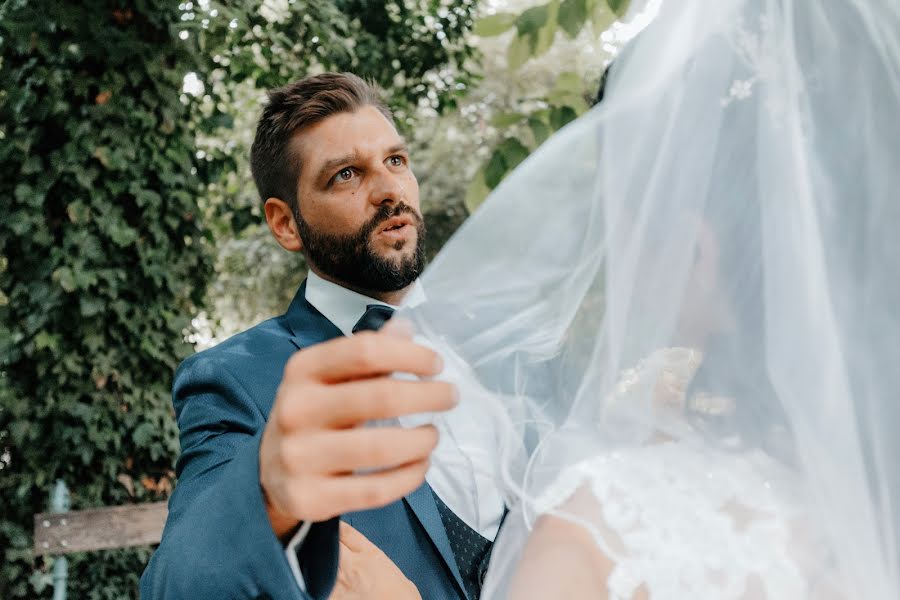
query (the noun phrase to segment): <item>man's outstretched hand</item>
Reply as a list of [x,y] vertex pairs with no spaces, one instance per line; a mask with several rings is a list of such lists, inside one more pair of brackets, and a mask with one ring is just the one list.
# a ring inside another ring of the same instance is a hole
[[397,566],[376,546],[363,535],[346,523],[340,522],[340,557],[336,583],[329,600],[421,600],[421,596],[413,583],[407,579]]
[[403,381],[390,378],[392,372],[403,372],[425,377],[437,375],[443,367],[440,357],[432,350],[413,342],[408,335],[399,335],[395,332],[365,332],[346,338],[340,338],[299,351],[288,361],[260,446],[260,480],[266,500],[266,508],[275,533],[283,539],[302,521],[322,521],[344,513],[384,506],[415,490],[423,482],[431,453],[439,440],[434,426],[369,428],[362,426],[370,420],[395,418],[407,414],[450,410],[456,403],[455,387],[445,382],[421,380]]

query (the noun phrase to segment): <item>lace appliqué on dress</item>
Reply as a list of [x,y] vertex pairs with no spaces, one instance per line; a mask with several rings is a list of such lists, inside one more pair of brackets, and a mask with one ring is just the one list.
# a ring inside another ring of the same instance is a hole
[[566,501],[580,488],[589,488],[597,502],[595,515],[586,515],[581,508],[577,517],[596,526],[599,547],[616,563],[608,582],[610,600],[629,600],[643,586],[653,599],[768,600],[806,597],[806,581],[790,552],[792,512],[780,488],[791,485],[784,472],[759,451],[736,454],[702,451],[682,442],[667,442],[591,458],[566,470],[536,505],[539,513],[567,514]]

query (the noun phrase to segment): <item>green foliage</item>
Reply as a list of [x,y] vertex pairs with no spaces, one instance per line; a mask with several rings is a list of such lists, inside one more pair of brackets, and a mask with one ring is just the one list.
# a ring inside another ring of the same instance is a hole
[[588,4],[587,0],[563,0],[560,6],[558,14],[558,18],[560,26],[569,38],[574,39],[581,30],[588,17]]
[[[70,484],[74,508],[165,499],[174,485],[172,468],[179,449],[169,394],[174,367],[194,349],[184,341],[192,319],[207,302],[206,289],[213,275],[212,256],[222,240],[260,218],[246,167],[246,132],[235,125],[259,113],[260,90],[325,69],[353,70],[382,84],[404,123],[421,104],[439,110],[450,107],[471,82],[461,65],[474,55],[464,36],[473,24],[474,0],[430,0],[413,3],[354,0],[270,0],[240,3],[116,0],[69,3],[40,0],[8,0],[0,5],[0,241],[0,506],[0,599],[50,597],[50,560],[35,560],[31,550],[32,514],[45,510],[50,486],[57,477]],[[137,597],[137,583],[150,548],[71,557],[69,594],[81,598]],[[183,76],[194,71],[206,88],[195,96],[182,92]]]
[[[473,25],[476,0],[430,0],[412,3],[395,1],[373,2],[369,0],[266,0],[223,4],[211,2],[203,12],[198,7],[185,13],[187,30],[196,37],[209,62],[201,67],[201,79],[214,84],[220,93],[245,80],[251,80],[258,89],[267,89],[288,83],[312,71],[323,70],[350,71],[377,82],[387,91],[391,105],[398,110],[402,121],[410,117],[409,109],[424,101],[437,110],[454,106],[455,99],[467,89],[471,79],[462,65],[475,55],[466,35]],[[209,116],[229,126],[225,104]]]
[[497,147],[491,159],[485,169],[484,178],[487,185],[492,189],[497,186],[506,172],[512,170],[528,156],[529,152],[527,148],[516,138],[507,138]]
[[[522,99],[523,109],[495,116],[492,123],[496,127],[504,129],[507,133],[498,143],[486,163],[473,179],[466,194],[466,206],[471,211],[476,209],[486,197],[519,162],[542,143],[553,133],[588,110],[589,102],[596,92],[575,72],[567,71],[559,74],[553,87],[547,95]],[[552,0],[547,3],[531,7],[517,15],[502,13],[486,16],[476,22],[474,32],[485,37],[500,35],[515,27],[507,49],[508,68],[514,72],[531,60],[541,56],[551,48],[559,33],[572,40],[589,28],[596,37],[627,10],[628,0]]]
[[[59,476],[71,485],[75,507],[158,500],[172,487],[172,458],[179,448],[167,390],[174,367],[191,349],[182,339],[191,315],[201,300],[210,271],[207,233],[198,222],[197,196],[203,182],[198,174],[188,116],[191,106],[179,99],[182,74],[196,64],[194,48],[177,40],[177,5],[145,2],[131,9],[94,1],[81,6],[20,0],[6,3],[0,23],[2,62],[0,69],[0,195],[3,205],[0,239],[2,305],[0,311],[0,503],[4,507],[0,528],[0,598],[31,598],[47,594],[47,563],[33,561],[30,551],[31,514],[45,510],[49,485]],[[82,589],[84,598],[133,595],[147,550],[116,553],[121,572],[96,590]],[[71,567],[72,579],[96,584],[100,573],[97,561],[76,556]]]
[[624,14],[628,7],[628,0],[608,0],[608,4],[611,10],[616,14],[620,16]]
[[[551,47],[560,28],[568,38],[574,39],[589,23],[597,36],[616,19],[624,14],[628,6],[627,0],[551,0],[545,4],[538,5],[527,9],[517,16],[507,13],[500,13],[483,17],[475,25],[475,34],[487,37],[502,34],[515,24],[516,34],[510,41],[509,54],[516,57],[517,61],[510,61],[510,68],[514,70],[526,61],[541,55]],[[523,47],[525,54],[522,59],[518,60]]]
[[499,35],[505,32],[511,28],[516,24],[517,19],[516,15],[509,13],[497,13],[482,18],[477,21],[473,30],[476,35],[483,37],[489,37]]

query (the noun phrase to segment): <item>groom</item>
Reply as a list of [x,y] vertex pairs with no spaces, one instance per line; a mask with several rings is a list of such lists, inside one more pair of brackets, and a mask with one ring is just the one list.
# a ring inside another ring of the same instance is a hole
[[[179,481],[169,503],[169,516],[161,543],[141,580],[141,596],[146,600],[269,598],[407,598],[475,600],[479,594],[491,547],[505,513],[494,479],[481,475],[471,449],[492,447],[465,425],[479,416],[460,413],[461,407],[437,429],[418,413],[448,411],[457,401],[451,385],[427,379],[442,370],[440,357],[398,330],[375,333],[401,302],[413,305],[425,299],[417,278],[423,268],[424,227],[408,153],[388,111],[373,88],[351,74],[322,74],[273,91],[259,122],[251,156],[253,173],[271,233],[286,250],[304,253],[310,272],[285,314],[260,324],[184,362],[176,373],[173,394],[182,450],[177,466]],[[392,371],[419,375],[414,381],[390,379]],[[365,427],[372,419],[395,423],[389,427]]]

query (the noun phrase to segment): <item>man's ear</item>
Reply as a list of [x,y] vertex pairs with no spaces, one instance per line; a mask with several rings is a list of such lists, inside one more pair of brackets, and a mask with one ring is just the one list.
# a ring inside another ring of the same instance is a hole
[[298,230],[290,205],[281,199],[270,197],[265,201],[264,210],[268,226],[272,234],[281,246],[289,251],[298,252],[303,250],[303,242]]

